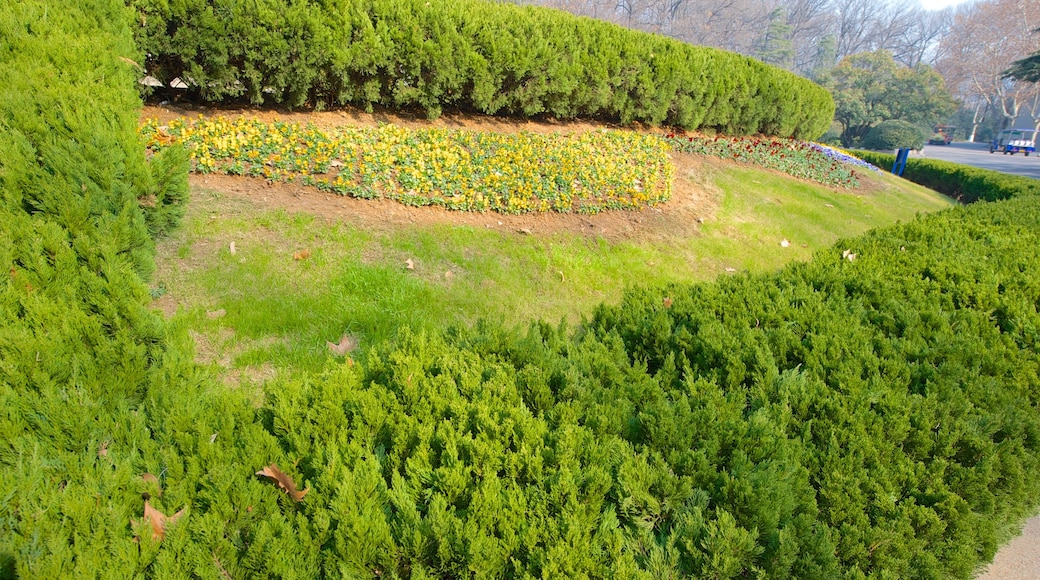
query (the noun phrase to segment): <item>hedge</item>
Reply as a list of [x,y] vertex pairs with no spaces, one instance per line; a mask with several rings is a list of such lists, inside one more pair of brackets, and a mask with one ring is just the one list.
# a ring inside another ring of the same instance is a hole
[[[1008,199],[1021,195],[1033,195],[1040,194],[1040,181],[1032,178],[1007,174],[946,161],[918,158],[912,158],[907,161],[902,177],[908,180],[939,192],[947,196],[965,203],[972,203],[978,201],[994,201]],[[851,150],[851,154],[880,168],[890,171],[895,161],[895,155],[861,150]]]
[[[158,170],[135,139],[132,54],[125,12],[111,0],[25,0],[0,16],[0,87],[0,121],[0,498],[0,577],[628,577],[967,578],[1040,500],[1039,279],[1040,207],[1034,194],[949,210],[851,239],[772,275],[724,277],[715,283],[631,290],[621,304],[601,306],[579,329],[536,323],[517,331],[489,324],[430,335],[403,333],[399,341],[374,346],[362,361],[333,363],[319,376],[280,376],[255,403],[196,366],[187,333],[148,309],[150,195],[182,188],[184,168]],[[283,473],[280,485],[256,473]]]
[[318,107],[349,104],[365,107],[420,108],[433,119],[447,106],[489,114],[591,118],[713,130],[729,134],[760,134],[813,138],[827,130],[835,109],[828,91],[791,73],[733,53],[689,44],[554,10],[474,0],[126,0],[137,12],[137,39],[147,58],[147,73],[167,84],[177,77],[186,81],[197,98],[218,102],[243,98],[254,104],[275,102],[295,107],[307,104]]

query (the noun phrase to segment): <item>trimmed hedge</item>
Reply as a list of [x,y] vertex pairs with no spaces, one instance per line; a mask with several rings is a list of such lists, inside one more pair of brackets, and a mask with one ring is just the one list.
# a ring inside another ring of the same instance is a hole
[[[941,212],[844,242],[804,263],[767,276],[734,276],[709,284],[631,291],[619,306],[603,306],[578,331],[537,323],[519,332],[488,325],[374,346],[363,363],[331,365],[320,377],[277,378],[256,404],[195,366],[190,340],[147,309],[151,244],[144,215],[149,192],[178,190],[185,168],[156,170],[133,135],[134,100],[126,13],[112,0],[24,0],[0,16],[0,202],[0,577],[96,577],[627,577],[967,578],[1040,498],[1040,313],[1039,206],[1035,195]],[[299,502],[254,473],[274,462],[309,493]],[[146,505],[181,518],[156,534],[144,518]]]
[[760,134],[814,139],[828,129],[835,107],[828,91],[791,73],[736,54],[690,44],[548,9],[472,0],[126,0],[138,13],[137,42],[148,56],[148,73],[166,83],[178,77],[189,83],[194,94],[208,102],[243,98],[254,104],[274,101],[291,107],[343,105],[422,108],[432,119],[448,106],[490,114],[594,118],[715,130],[728,134]]
[[[1040,195],[1040,181],[1027,177],[1012,175],[945,161],[919,158],[912,158],[907,161],[902,177],[964,203],[972,203],[978,201],[998,201],[1022,195]],[[849,153],[882,169],[890,172],[895,160],[895,155],[852,149]]]

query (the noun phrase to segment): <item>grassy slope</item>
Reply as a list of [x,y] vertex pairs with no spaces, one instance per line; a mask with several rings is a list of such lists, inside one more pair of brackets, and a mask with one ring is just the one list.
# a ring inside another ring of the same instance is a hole
[[[160,248],[159,271],[152,284],[166,292],[166,302],[180,304],[176,320],[194,330],[202,359],[214,362],[216,372],[235,369],[225,377],[234,384],[243,376],[261,378],[279,369],[319,370],[330,357],[324,345],[347,331],[361,337],[363,346],[394,336],[401,327],[443,328],[484,318],[514,324],[536,319],[577,321],[600,302],[616,302],[627,285],[710,280],[730,270],[769,271],[795,260],[808,260],[813,252],[845,237],[947,206],[950,202],[924,189],[883,176],[883,187],[864,195],[835,191],[744,166],[713,164],[695,178],[721,198],[715,216],[705,224],[699,236],[612,243],[575,234],[526,235],[465,226],[436,225],[369,230],[308,215],[260,209],[243,199],[211,191],[196,191],[183,228]],[[295,261],[291,254],[302,247],[311,250],[310,259]],[[206,315],[219,308],[227,313],[218,319]],[[413,271],[403,267],[409,257],[417,265]],[[230,241],[236,241],[237,253],[230,254]]]

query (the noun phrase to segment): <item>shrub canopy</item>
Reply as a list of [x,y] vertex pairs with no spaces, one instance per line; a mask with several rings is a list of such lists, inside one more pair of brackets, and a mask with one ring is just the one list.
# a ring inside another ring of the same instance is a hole
[[137,12],[136,36],[147,58],[147,73],[167,84],[177,77],[189,84],[194,95],[208,101],[243,99],[255,104],[273,102],[295,107],[307,104],[318,107],[349,104],[365,107],[420,108],[433,119],[447,106],[491,114],[590,118],[712,130],[730,134],[761,134],[814,138],[826,131],[835,111],[828,91],[792,73],[734,53],[696,46],[555,10],[475,0],[127,0]]

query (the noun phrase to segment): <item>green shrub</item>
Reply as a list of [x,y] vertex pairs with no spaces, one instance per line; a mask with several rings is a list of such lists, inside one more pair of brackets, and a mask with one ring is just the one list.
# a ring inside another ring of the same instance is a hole
[[[1040,195],[1040,182],[1032,178],[1017,176],[945,161],[919,158],[913,158],[908,160],[902,177],[908,180],[934,190],[965,203],[971,203],[977,201],[997,201],[1023,195]],[[885,170],[891,170],[895,160],[895,155],[853,149],[850,153]]]
[[196,97],[209,101],[245,99],[252,103],[279,102],[293,107],[343,105],[421,108],[433,119],[447,106],[491,114],[599,118],[627,123],[635,121],[736,134],[759,134],[813,138],[825,132],[833,116],[834,104],[826,90],[791,73],[736,54],[710,48],[689,46],[674,40],[552,10],[476,0],[451,1],[445,0],[185,0],[173,3],[159,0],[127,0],[138,14],[137,38],[142,51],[149,54],[147,72],[167,84],[177,77],[187,82]]
[[918,150],[923,148],[927,136],[923,130],[912,123],[901,120],[888,120],[881,123],[871,129],[863,139],[863,147],[876,150],[889,150],[903,148]]
[[[150,311],[142,274],[151,267],[145,196],[174,200],[184,195],[176,157],[146,162],[134,129],[134,102],[127,17],[115,0],[24,0],[0,16],[0,350],[0,575],[19,577],[521,577],[969,577],[977,563],[991,557],[1004,530],[1030,512],[1040,498],[1040,363],[1038,341],[1040,210],[1022,181],[997,182],[992,191],[1016,199],[949,210],[843,242],[813,260],[768,276],[734,276],[709,284],[631,291],[619,306],[603,306],[578,330],[537,323],[520,332],[486,325],[429,336],[404,333],[398,342],[373,346],[363,361],[333,364],[320,376],[278,377],[255,402],[195,365],[189,336]],[[255,473],[273,462],[308,494],[299,502]],[[163,514],[184,513],[156,538],[143,517],[145,500]],[[174,223],[157,216],[153,228]]]

